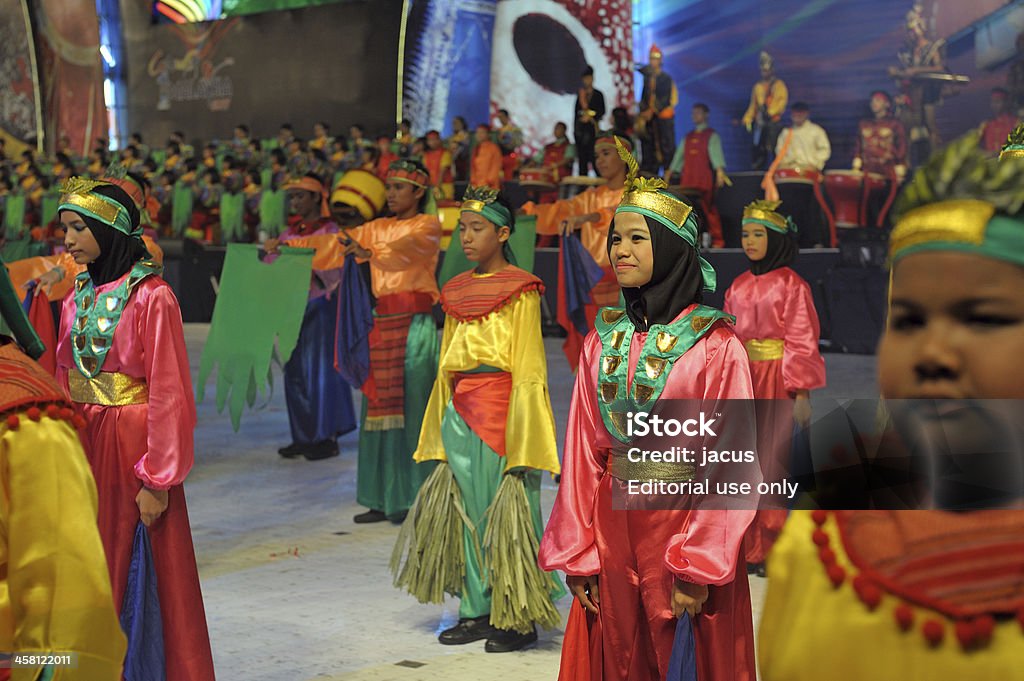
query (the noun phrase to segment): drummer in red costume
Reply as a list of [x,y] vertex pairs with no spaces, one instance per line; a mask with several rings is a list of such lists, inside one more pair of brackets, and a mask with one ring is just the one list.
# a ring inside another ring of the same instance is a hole
[[[570,175],[577,154],[575,146],[567,139],[567,127],[565,123],[557,122],[553,129],[554,141],[545,145],[544,149],[536,154],[533,159],[533,163],[546,171],[545,176],[551,178],[552,183],[557,184]],[[546,203],[557,199],[557,191],[549,191],[541,194],[538,198],[538,203]]]
[[[604,275],[590,291],[591,303],[585,307],[588,328],[592,328],[598,308],[618,304],[619,288],[608,258],[606,245],[608,232],[616,208],[621,200],[627,169],[615,148],[616,138],[629,149],[632,145],[626,138],[608,134],[596,140],[595,146],[597,174],[607,183],[586,190],[572,198],[549,204],[523,204],[522,213],[537,216],[537,234],[548,235],[578,231],[584,247],[594,260],[604,271]],[[561,305],[564,300],[563,283],[559,280],[559,322],[568,333],[563,349],[572,367],[576,368],[583,337],[568,320]]]
[[993,117],[983,123],[981,145],[984,150],[994,155],[1000,152],[1008,137],[1018,123],[1018,118],[1010,110],[1008,92],[1002,88],[992,88],[990,101]]
[[695,127],[686,136],[683,144],[678,147],[664,179],[671,184],[670,176],[674,173],[679,174],[679,186],[684,190],[696,190],[711,238],[712,247],[725,247],[720,217],[715,202],[715,190],[731,183],[725,171],[725,160],[720,137],[716,131],[708,126],[709,108],[706,104],[698,103],[692,107],[692,120]]
[[889,196],[871,196],[869,184],[865,181],[863,190],[866,195],[861,201],[867,210],[861,221],[864,225],[875,224],[884,218],[907,171],[907,157],[906,134],[902,122],[891,115],[892,100],[886,92],[878,90],[872,93],[869,106],[874,117],[860,120],[852,166],[854,170],[884,176],[889,182]]

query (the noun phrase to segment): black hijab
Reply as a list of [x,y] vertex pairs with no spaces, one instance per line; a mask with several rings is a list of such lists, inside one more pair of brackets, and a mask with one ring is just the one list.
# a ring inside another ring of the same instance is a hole
[[[99,258],[86,265],[94,286],[100,286],[116,280],[131,270],[135,263],[149,255],[140,236],[130,236],[94,218],[78,213],[89,228],[100,249]],[[133,201],[124,190],[114,185],[102,185],[93,189],[93,193],[101,194],[116,201],[124,206],[128,212],[133,229],[139,225],[140,214]]]
[[779,268],[789,266],[793,261],[797,254],[796,240],[790,233],[782,234],[773,229],[765,227],[767,234],[767,249],[764,258],[758,261],[752,261],[750,269],[755,276],[764,274]]
[[[654,261],[651,281],[641,287],[621,289],[626,305],[626,312],[637,331],[646,332],[652,325],[670,323],[687,307],[694,303],[702,303],[704,283],[698,252],[678,235],[656,220],[645,215],[644,218],[650,231]],[[610,256],[614,226],[609,231],[607,248]]]

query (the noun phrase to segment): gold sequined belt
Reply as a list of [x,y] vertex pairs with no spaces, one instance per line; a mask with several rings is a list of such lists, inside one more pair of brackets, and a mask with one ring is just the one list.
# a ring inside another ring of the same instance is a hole
[[626,453],[614,453],[609,456],[608,469],[610,475],[620,481],[638,480],[643,481],[653,480],[671,482],[693,481],[697,470],[693,464],[680,462],[657,462],[646,460],[637,461],[631,460]]
[[144,380],[116,372],[100,372],[94,379],[87,378],[73,367],[68,373],[69,392],[72,401],[85,404],[96,404],[106,406],[122,406],[136,404],[144,404],[148,402],[148,387]]
[[744,342],[750,361],[766,361],[782,359],[784,354],[784,341],[781,339],[753,339]]

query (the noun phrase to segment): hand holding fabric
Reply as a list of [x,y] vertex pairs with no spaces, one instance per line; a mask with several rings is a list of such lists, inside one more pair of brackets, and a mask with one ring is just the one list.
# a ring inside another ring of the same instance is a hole
[[566,583],[572,594],[589,613],[598,614],[599,598],[598,579],[598,575],[582,576],[567,575],[566,579]]
[[673,616],[677,618],[687,614],[692,618],[701,613],[703,606],[709,596],[709,588],[705,585],[700,585],[676,579],[673,586],[672,605]]
[[168,492],[165,490],[156,490],[143,486],[135,498],[140,512],[140,519],[146,527],[151,526],[166,510],[168,506]]

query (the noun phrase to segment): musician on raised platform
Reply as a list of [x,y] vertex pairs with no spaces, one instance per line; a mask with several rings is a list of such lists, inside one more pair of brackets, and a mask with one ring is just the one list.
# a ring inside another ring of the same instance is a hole
[[991,90],[990,104],[993,117],[982,124],[981,146],[987,152],[996,156],[1001,150],[1007,139],[1018,123],[1018,118],[1011,110],[1009,99],[1009,93],[1003,88],[996,87]]
[[[878,90],[872,93],[869,105],[873,117],[862,119],[859,123],[852,166],[853,171],[862,171],[867,175],[862,182],[861,216],[860,225],[875,225],[883,222],[897,190],[907,172],[907,143],[905,129],[902,122],[891,115],[892,99],[885,91]],[[872,174],[884,177],[885,181],[872,182]],[[874,184],[879,184],[885,191],[871,191]]]
[[828,217],[830,213],[821,192],[822,172],[831,155],[831,146],[827,134],[823,128],[810,120],[810,108],[806,103],[798,102],[791,107],[792,125],[783,131],[777,142],[774,178],[779,188],[780,197],[790,216],[803,227],[800,232],[800,247],[822,247],[833,242]]
[[637,121],[637,133],[641,140],[642,148],[642,170],[657,174],[675,155],[675,126],[674,109],[678,102],[678,94],[676,86],[672,78],[662,70],[662,52],[656,45],[652,45],[649,54],[649,65],[639,68],[644,80]]
[[762,51],[759,57],[760,79],[752,88],[750,102],[742,120],[748,132],[753,132],[752,161],[753,169],[758,170],[766,168],[771,154],[775,151],[776,142],[783,127],[782,119],[788,102],[788,90],[785,82],[775,76],[773,58],[766,52]]
[[725,245],[720,217],[715,202],[715,191],[730,182],[725,172],[725,159],[720,136],[708,123],[710,109],[705,103],[698,103],[693,106],[691,116],[695,127],[686,136],[683,144],[679,146],[665,175],[665,181],[671,185],[671,175],[679,174],[679,187],[686,193],[693,193],[704,216],[713,247],[719,248]]

